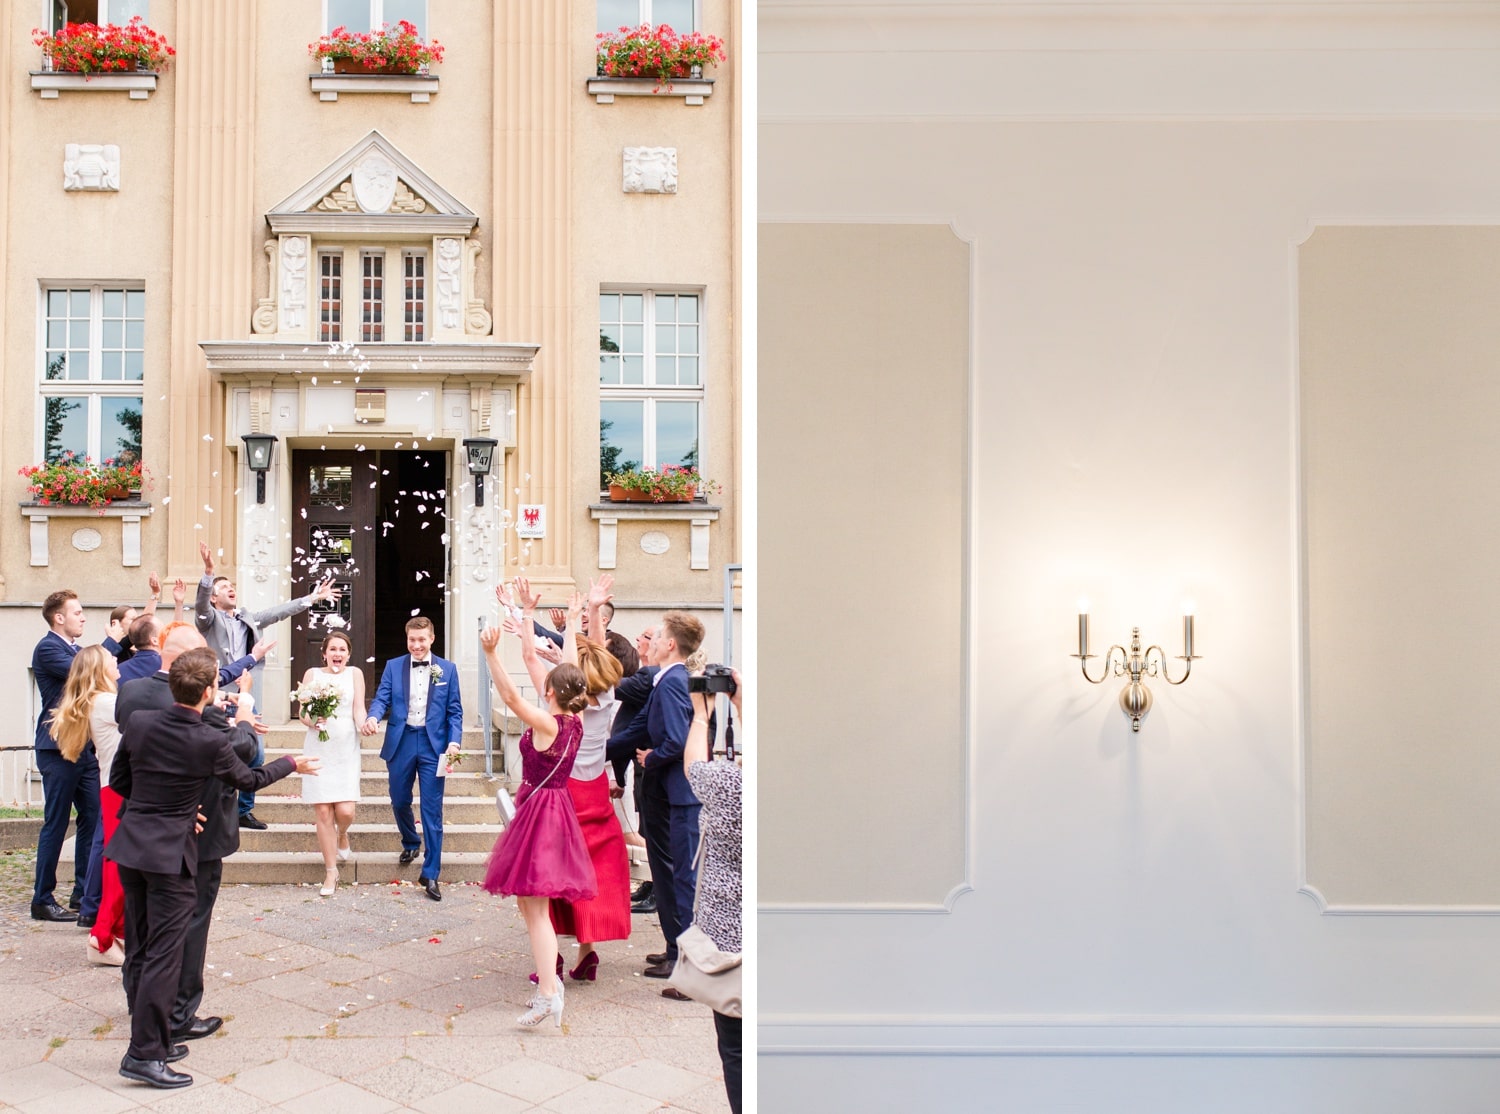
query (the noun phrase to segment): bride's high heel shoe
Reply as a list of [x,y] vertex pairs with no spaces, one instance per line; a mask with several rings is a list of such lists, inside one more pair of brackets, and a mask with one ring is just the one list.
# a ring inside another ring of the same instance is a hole
[[337,887],[339,876],[336,868],[327,873],[323,884],[319,891],[320,897],[330,897],[334,895]]
[[560,1028],[564,1001],[564,993],[562,981],[558,980],[556,995],[548,996],[539,993],[535,994],[529,1002],[529,1011],[517,1018],[517,1025],[535,1027],[550,1016],[554,1019],[554,1026]]
[[343,862],[348,861],[352,855],[352,846],[349,840],[348,832],[346,831],[341,835],[340,845],[336,849],[336,856],[338,861]]

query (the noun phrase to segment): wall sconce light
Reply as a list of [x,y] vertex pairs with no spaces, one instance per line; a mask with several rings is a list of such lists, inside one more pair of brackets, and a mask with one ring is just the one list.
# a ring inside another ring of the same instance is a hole
[[247,451],[247,465],[256,474],[257,504],[264,504],[266,491],[266,475],[271,467],[274,445],[278,439],[274,434],[256,433],[241,435]]
[[1071,656],[1080,660],[1083,676],[1090,684],[1101,684],[1111,676],[1118,677],[1128,676],[1129,680],[1121,692],[1119,702],[1123,712],[1130,718],[1133,732],[1139,732],[1141,721],[1152,707],[1153,697],[1143,677],[1160,677],[1172,685],[1180,685],[1190,677],[1192,661],[1202,656],[1194,654],[1194,616],[1190,605],[1185,605],[1183,620],[1184,653],[1176,658],[1187,663],[1182,676],[1175,680],[1169,676],[1166,654],[1159,645],[1152,645],[1142,652],[1139,627],[1133,628],[1129,650],[1118,644],[1112,645],[1104,656],[1103,668],[1098,678],[1090,677],[1087,661],[1098,656],[1089,653],[1088,611],[1086,601],[1080,601],[1078,619],[1079,651]]
[[475,482],[475,507],[484,506],[485,477],[492,471],[494,451],[499,442],[493,438],[482,437],[480,438],[467,438],[462,441],[466,451],[468,469]]

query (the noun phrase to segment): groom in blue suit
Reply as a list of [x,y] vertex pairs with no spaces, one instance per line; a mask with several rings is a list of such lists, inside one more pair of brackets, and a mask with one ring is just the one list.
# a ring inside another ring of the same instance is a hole
[[[409,654],[388,662],[361,732],[366,735],[374,734],[381,718],[390,717],[380,756],[388,765],[391,804],[402,842],[401,865],[411,863],[425,843],[420,881],[429,899],[442,900],[439,885],[443,831],[443,800],[445,779],[438,776],[439,761],[446,761],[445,753],[460,750],[463,722],[457,667],[430,652],[436,634],[431,620],[418,615],[405,624]],[[421,837],[414,824],[412,806],[414,780],[420,784]]]

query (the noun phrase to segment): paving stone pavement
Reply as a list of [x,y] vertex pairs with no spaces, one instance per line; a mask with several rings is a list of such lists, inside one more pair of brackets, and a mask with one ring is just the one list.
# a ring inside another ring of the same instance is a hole
[[530,947],[514,901],[492,897],[474,884],[446,884],[439,904],[410,883],[342,886],[334,898],[320,899],[314,886],[227,885],[220,893],[211,936],[203,1014],[222,1014],[226,1024],[215,1036],[189,1044],[190,1056],[176,1067],[195,1076],[191,1088],[164,1092],[117,1075],[130,1030],[118,970],[87,964],[83,929],[29,920],[29,904],[7,901],[0,908],[0,1111],[107,1113],[131,1110],[225,1114],[262,1110],[336,1114],[412,1110],[441,1114],[486,1114],[687,1111],[710,1114],[727,1111],[710,1010],[661,998],[662,982],[641,977],[645,954],[662,946],[654,917],[635,916],[633,940],[600,944],[601,965],[596,983],[568,983],[563,1026],[523,1030],[514,1023],[529,996]]

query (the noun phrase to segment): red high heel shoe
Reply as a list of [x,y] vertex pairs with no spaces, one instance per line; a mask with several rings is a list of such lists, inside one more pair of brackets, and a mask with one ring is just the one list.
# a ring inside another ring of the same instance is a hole
[[597,951],[591,951],[579,964],[577,968],[569,971],[569,977],[576,981],[595,981],[599,962]]
[[[564,960],[559,952],[556,962],[556,974],[559,979],[562,978],[564,970]],[[528,977],[530,982],[535,984],[539,984],[539,980],[536,972],[532,972]]]

